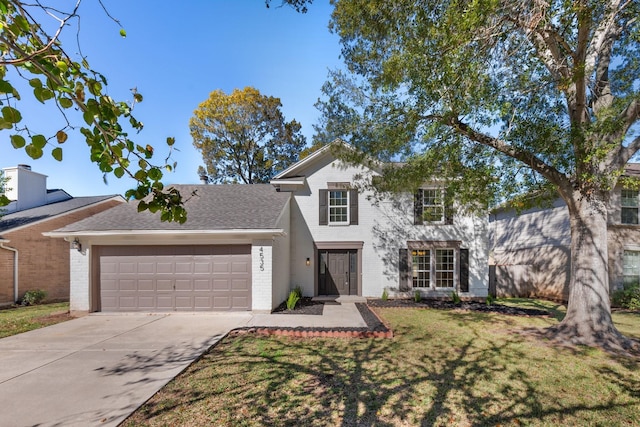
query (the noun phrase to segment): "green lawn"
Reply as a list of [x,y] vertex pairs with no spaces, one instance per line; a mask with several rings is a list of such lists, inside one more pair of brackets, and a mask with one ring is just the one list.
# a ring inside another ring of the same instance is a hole
[[[228,337],[164,388],[126,422],[125,426],[154,425],[299,426],[354,425],[377,426],[430,425],[455,426],[531,426],[586,425],[601,426],[640,425],[640,362],[636,359],[612,356],[591,348],[566,349],[550,348],[546,343],[518,334],[524,328],[548,326],[557,322],[557,318],[530,318],[467,312],[395,308],[378,311],[396,333],[394,339],[308,339],[243,335]],[[640,339],[640,313],[616,313],[614,317],[619,329],[627,335]],[[542,305],[556,310],[559,318],[563,308],[547,302],[519,301],[519,305]]]
[[69,302],[21,307],[13,307],[0,310],[0,338],[21,333],[46,326],[65,321],[70,319],[69,313]]

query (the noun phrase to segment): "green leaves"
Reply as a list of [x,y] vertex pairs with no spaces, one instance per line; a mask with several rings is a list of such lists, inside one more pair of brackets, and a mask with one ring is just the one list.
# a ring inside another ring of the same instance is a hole
[[63,155],[62,149],[59,147],[57,147],[53,149],[51,155],[58,161],[62,161]]
[[8,106],[4,106],[6,107],[3,107],[1,111],[2,111],[3,118],[7,123],[11,123],[13,124],[18,123],[22,120],[22,116],[20,112],[16,109],[12,107]]
[[[0,28],[3,63],[0,67],[0,130],[15,129],[16,133],[8,138],[13,149],[23,149],[33,159],[40,159],[47,149],[47,144],[52,142],[51,156],[58,161],[63,161],[63,144],[69,144],[72,137],[71,130],[78,129],[88,148],[88,158],[105,174],[112,173],[116,178],[131,177],[135,180],[133,189],[126,192],[127,197],[142,201],[141,208],[159,212],[161,220],[185,222],[186,216],[179,192],[165,191],[162,183],[163,173],[174,168],[176,163],[169,163],[175,139],[167,138],[165,147],[169,150],[164,163],[154,164],[154,154],[162,144],[135,144],[127,135],[132,131],[139,132],[144,126],[132,114],[133,107],[143,101],[143,95],[132,90],[132,98],[126,101],[115,101],[106,93],[107,77],[92,69],[85,56],[75,61],[66,53],[58,34],[48,34],[46,28],[57,28],[61,21],[54,19],[49,23],[49,4],[0,1]],[[35,129],[39,122],[25,123],[18,102],[20,96],[6,76],[23,77],[29,84],[33,98],[44,104],[53,99],[52,111],[60,113],[61,128],[54,134],[43,134]],[[57,5],[56,15],[68,18],[60,29],[64,32],[80,31],[78,27],[71,29],[78,21],[75,9],[64,10],[65,6]],[[72,121],[76,118],[71,109],[78,110],[82,117],[79,124]],[[120,36],[126,37],[126,30],[119,29]],[[14,73],[7,73],[7,67],[14,67]],[[82,149],[82,145],[71,149]]]
[[11,135],[11,138],[10,136],[12,146],[17,149],[24,147],[26,143],[26,141],[22,136],[18,135]]

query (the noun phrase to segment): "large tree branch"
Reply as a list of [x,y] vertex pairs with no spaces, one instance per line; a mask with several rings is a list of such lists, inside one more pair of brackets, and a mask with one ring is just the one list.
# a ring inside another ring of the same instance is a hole
[[508,144],[504,141],[490,136],[475,130],[458,118],[452,116],[450,117],[443,117],[437,118],[440,122],[452,128],[459,133],[478,143],[494,149],[525,164],[535,171],[539,173],[552,183],[559,186],[567,185],[568,177],[553,167],[547,164],[532,153],[526,150],[520,149]]
[[609,68],[613,46],[615,41],[620,35],[622,29],[618,21],[619,15],[627,6],[631,0],[628,0],[620,5],[620,0],[611,0],[608,4],[606,10],[605,15],[596,29],[587,48],[585,59],[585,82],[594,75],[595,80],[593,86],[593,108],[595,113],[602,109],[610,106],[614,100],[611,92],[609,78]]
[[[621,142],[617,149],[612,152],[609,161],[612,170],[621,169],[630,160],[632,156],[640,150],[640,137],[636,137],[631,143],[624,147]],[[621,129],[614,135],[615,140],[623,140],[628,131],[640,118],[640,102],[638,99],[634,99],[621,114],[619,118],[623,121]]]

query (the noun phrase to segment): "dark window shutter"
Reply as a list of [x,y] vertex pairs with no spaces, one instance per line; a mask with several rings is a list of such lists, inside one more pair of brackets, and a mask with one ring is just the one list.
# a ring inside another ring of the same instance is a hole
[[460,292],[469,292],[469,249],[460,249]]
[[358,191],[354,189],[348,191],[349,193],[350,225],[358,225]]
[[414,225],[419,225],[423,224],[423,195],[422,190],[418,190],[414,195]]
[[328,225],[328,189],[319,189],[319,225]]
[[399,287],[400,291],[405,291],[409,290],[409,275],[410,271],[409,266],[409,253],[408,249],[404,248],[399,248]]
[[451,191],[447,189],[447,190],[444,191],[446,192],[445,199],[445,224],[453,224],[454,209],[453,208],[453,196]]

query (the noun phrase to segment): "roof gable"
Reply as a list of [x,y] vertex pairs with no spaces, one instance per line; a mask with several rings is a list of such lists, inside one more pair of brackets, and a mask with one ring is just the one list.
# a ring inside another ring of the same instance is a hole
[[[355,148],[340,139],[337,139],[317,150],[308,156],[292,165],[288,168],[273,177],[272,183],[283,183],[287,179],[299,178],[308,175],[304,173],[310,169],[314,171],[322,167],[322,163],[328,164],[339,158],[338,154],[339,150],[348,150],[355,151]],[[371,164],[375,164],[380,166],[380,162],[373,159],[369,159]],[[370,168],[364,165],[357,165],[362,168]]]

